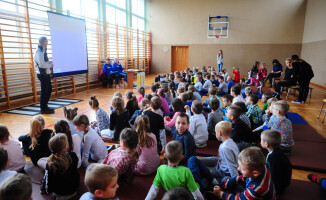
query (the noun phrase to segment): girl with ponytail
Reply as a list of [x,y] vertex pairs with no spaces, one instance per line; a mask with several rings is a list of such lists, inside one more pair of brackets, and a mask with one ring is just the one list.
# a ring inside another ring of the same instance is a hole
[[25,135],[19,137],[18,140],[22,142],[23,149],[26,155],[29,156],[34,165],[38,166],[44,169],[45,169],[46,161],[47,158],[51,153],[48,146],[48,142],[50,139],[52,135],[53,131],[48,129],[45,129],[45,122],[44,118],[40,115],[37,115],[32,118],[30,122],[30,130],[29,134]]
[[62,133],[58,133],[49,140],[49,147],[52,153],[49,157],[46,165],[45,174],[42,180],[41,188],[41,192],[50,193],[54,192],[58,199],[70,199],[76,195],[79,184],[79,174],[77,170],[78,159],[76,153],[69,151],[69,144],[68,139],[66,135]]
[[89,105],[94,112],[95,110],[96,118],[97,121],[96,121],[91,124],[91,126],[97,133],[102,135],[102,132],[107,132],[109,131],[110,123],[110,119],[108,115],[103,109],[99,107],[99,103],[96,97],[97,96],[91,96],[89,100]]
[[138,136],[138,140],[137,151],[139,155],[139,159],[136,166],[134,170],[134,174],[145,175],[151,174],[152,173],[157,170],[157,169],[160,164],[160,158],[157,152],[157,143],[156,136],[152,133],[150,131],[150,125],[149,118],[145,115],[141,115],[136,118],[135,125],[134,127],[136,131]]
[[78,164],[77,167],[79,168],[81,165],[81,137],[78,135],[72,135],[69,124],[68,123],[66,120],[58,120],[54,125],[54,129],[56,134],[61,133],[65,134],[67,137],[69,146],[68,151],[69,152],[75,152],[77,156],[78,160]]
[[145,90],[144,86],[138,86],[137,89],[138,93],[141,95],[138,99],[138,103],[140,103],[140,102],[145,96]]
[[134,93],[131,91],[126,91],[126,95],[125,93],[127,100],[128,100],[126,105],[126,109],[128,112],[128,122],[130,119],[133,115],[136,110],[139,110],[138,102],[136,97]]

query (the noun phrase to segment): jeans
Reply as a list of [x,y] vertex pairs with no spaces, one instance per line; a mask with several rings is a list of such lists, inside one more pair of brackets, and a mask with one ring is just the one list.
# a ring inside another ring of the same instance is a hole
[[301,101],[306,101],[309,91],[309,87],[310,81],[310,80],[303,82],[301,82],[299,83],[300,87],[299,89],[299,93],[298,100]]
[[280,77],[281,75],[281,73],[278,73],[276,74],[272,72],[270,73],[269,73],[265,79],[265,83],[268,79],[270,83],[271,86],[272,84],[272,78],[276,77]]
[[222,71],[223,63],[219,64],[217,64],[218,70],[220,73]]
[[207,94],[208,92],[208,90],[203,88],[199,89],[199,92],[203,94]]
[[52,89],[51,82],[51,78],[49,74],[44,75],[38,74],[37,75],[37,76],[40,81],[41,88],[40,103],[41,110],[46,110],[48,107],[48,103],[51,95]]
[[275,93],[276,91],[279,95],[281,92],[281,87],[288,87],[296,84],[294,83],[292,83],[288,81],[284,80],[282,81],[276,82],[274,85],[275,89]]
[[115,78],[115,83],[118,84],[119,82],[119,76],[117,76],[118,74],[118,72],[112,72],[109,74],[105,76],[109,78],[109,85],[112,85],[113,83],[113,78]]
[[125,72],[121,72],[119,73],[115,76],[122,77],[123,77],[126,82],[127,80],[127,73]]
[[203,189],[207,187],[207,183],[204,181],[212,182],[214,178],[212,174],[208,168],[204,165],[204,163],[195,156],[193,156],[188,159],[188,161],[187,166],[190,170],[192,173],[195,180],[195,181],[199,183],[201,189]]

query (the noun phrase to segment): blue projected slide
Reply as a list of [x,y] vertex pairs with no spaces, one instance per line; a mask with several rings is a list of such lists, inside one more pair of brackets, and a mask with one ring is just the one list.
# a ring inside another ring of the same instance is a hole
[[85,20],[64,15],[48,11],[48,17],[50,29],[51,38],[52,56],[53,66],[54,64],[53,72],[55,77],[61,76],[72,75],[77,74],[88,73],[87,47],[86,34],[86,25]]

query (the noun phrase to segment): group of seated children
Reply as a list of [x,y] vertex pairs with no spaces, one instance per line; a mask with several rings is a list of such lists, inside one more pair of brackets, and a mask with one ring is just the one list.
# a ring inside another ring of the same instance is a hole
[[[89,190],[81,199],[113,198],[118,187],[117,179],[129,179],[132,174],[143,175],[156,174],[153,184],[148,193],[146,199],[155,199],[161,185],[167,191],[180,187],[184,189],[196,199],[204,199],[203,196],[215,195],[223,199],[275,199],[275,194],[281,194],[290,183],[292,170],[288,160],[294,143],[292,136],[292,123],[285,117],[290,107],[286,101],[279,101],[266,92],[261,101],[265,104],[262,111],[257,104],[259,100],[250,90],[246,91],[247,99],[242,98],[240,85],[233,85],[230,90],[231,94],[219,86],[226,84],[223,77],[219,76],[219,85],[207,84],[209,97],[204,103],[195,86],[202,76],[197,70],[195,78],[190,76],[194,71],[187,70],[186,75],[190,80],[190,84],[180,81],[179,73],[175,73],[175,79],[171,80],[166,79],[162,85],[156,84],[151,87],[151,94],[145,94],[145,87],[138,87],[139,98],[131,91],[127,91],[123,99],[121,92],[115,92],[112,99],[111,113],[101,108],[99,102],[95,96],[90,97],[89,104],[96,115],[96,121],[90,122],[87,116],[83,114],[77,115],[77,108],[64,108],[66,120],[58,120],[54,126],[54,131],[46,128],[43,116],[34,116],[30,123],[30,133],[19,138],[23,145],[22,152],[18,143],[9,139],[9,132],[6,126],[0,125],[0,183],[17,172],[22,172],[25,164],[24,154],[30,157],[33,164],[45,170],[45,174],[41,186],[41,192],[54,193],[57,197],[68,199],[76,195],[79,184],[78,167],[87,167],[85,182]],[[223,142],[215,152],[219,156],[196,158],[196,148],[206,148],[208,139],[216,139]],[[108,150],[102,138],[108,138],[119,143],[118,147]],[[160,154],[167,160],[167,165],[161,165]],[[6,188],[1,184],[0,195],[5,195]],[[269,151],[266,158],[258,146]],[[237,183],[245,182],[245,189]],[[169,192],[166,197],[173,196],[175,192]],[[206,81],[213,80],[206,74]],[[167,143],[169,135],[172,141]],[[218,94],[225,94],[222,98]],[[204,68],[202,74],[206,73]]]

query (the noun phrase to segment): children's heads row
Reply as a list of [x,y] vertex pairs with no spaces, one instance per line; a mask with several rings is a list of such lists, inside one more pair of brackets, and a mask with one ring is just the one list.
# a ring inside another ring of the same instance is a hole
[[[122,109],[124,106],[124,101],[122,97],[122,94],[118,91],[113,94],[112,103],[113,108],[116,109],[121,112],[124,109]],[[89,106],[95,111],[99,109],[99,102],[96,96],[91,96],[89,100]],[[135,105],[133,106],[137,106],[138,102],[135,94],[131,91],[126,91],[125,95],[127,100],[132,102]],[[118,99],[119,98],[121,99]]]

